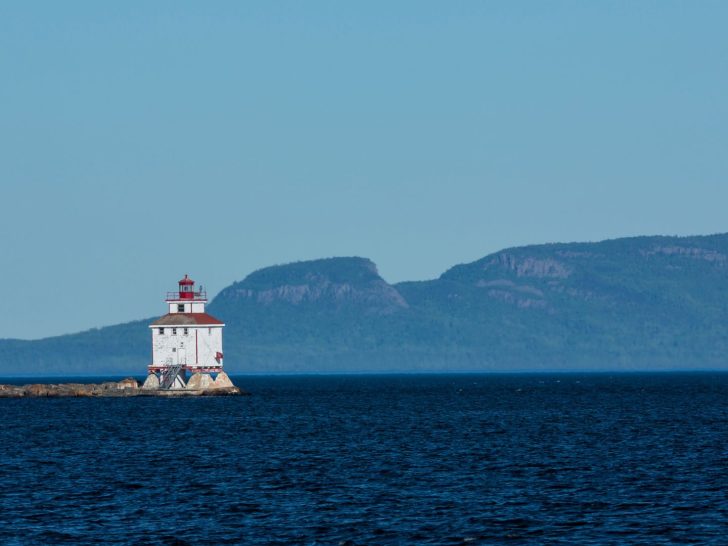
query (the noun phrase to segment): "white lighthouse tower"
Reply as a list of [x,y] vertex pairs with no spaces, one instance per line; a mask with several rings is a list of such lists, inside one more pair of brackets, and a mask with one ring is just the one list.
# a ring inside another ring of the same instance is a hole
[[[186,275],[178,283],[179,287],[177,291],[167,293],[166,302],[169,312],[149,325],[152,335],[152,362],[148,367],[149,374],[143,387],[148,389],[174,389],[201,390],[223,387],[233,387],[223,368],[222,332],[224,323],[204,311],[207,300],[206,292],[202,290],[196,291],[194,281]],[[187,382],[187,372],[192,375]]]

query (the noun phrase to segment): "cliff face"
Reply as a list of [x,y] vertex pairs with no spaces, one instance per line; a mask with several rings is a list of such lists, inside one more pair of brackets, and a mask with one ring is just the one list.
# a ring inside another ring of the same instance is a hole
[[285,305],[293,307],[313,306],[328,310],[339,311],[348,307],[357,309],[366,313],[385,314],[392,313],[407,307],[407,303],[397,291],[380,277],[374,263],[367,259],[359,258],[332,258],[266,268],[255,272],[239,283],[235,283],[221,292],[212,303],[211,308],[221,313],[225,310],[236,310],[243,306],[264,306]]
[[[373,262],[363,258],[334,258],[264,268],[224,289],[211,303],[208,310],[226,321],[225,342],[226,364],[229,371],[345,371],[603,369],[683,369],[728,368],[728,234],[702,237],[642,237],[591,243],[554,244],[507,249],[471,263],[455,266],[435,280],[390,285],[380,277]],[[34,371],[38,373],[143,373],[148,355],[148,320],[39,341],[0,340],[0,376]]]

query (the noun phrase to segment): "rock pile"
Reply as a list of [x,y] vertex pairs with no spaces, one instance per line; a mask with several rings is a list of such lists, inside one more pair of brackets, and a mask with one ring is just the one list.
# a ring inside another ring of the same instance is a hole
[[134,395],[139,389],[138,382],[131,377],[118,382],[106,382],[99,384],[70,383],[50,384],[6,385],[0,385],[0,397],[10,398],[21,397],[83,397],[106,396],[127,396]]

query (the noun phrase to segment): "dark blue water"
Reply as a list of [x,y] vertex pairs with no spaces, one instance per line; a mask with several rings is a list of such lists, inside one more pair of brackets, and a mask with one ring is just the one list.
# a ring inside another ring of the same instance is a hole
[[251,397],[180,399],[133,398],[89,399],[0,399],[0,544],[88,543],[133,544],[485,544],[505,542],[543,544],[611,544],[728,543],[728,374],[664,374],[660,375],[549,375],[258,377],[236,378],[236,382],[253,393]]

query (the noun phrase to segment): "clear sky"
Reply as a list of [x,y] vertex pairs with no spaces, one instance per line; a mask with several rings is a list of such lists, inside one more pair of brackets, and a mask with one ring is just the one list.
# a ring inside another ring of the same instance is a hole
[[640,234],[704,234],[728,231],[728,2],[597,2],[404,2],[174,2],[0,2],[0,278],[3,288],[0,337],[36,338],[163,314],[162,297],[185,272],[214,292],[262,266],[320,257],[358,255],[373,259],[388,282],[434,278],[452,265],[473,260],[505,247],[542,242],[586,241]]

